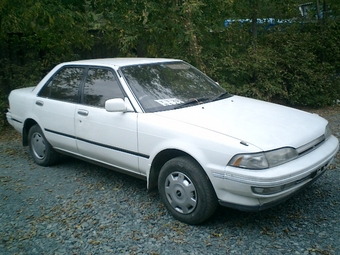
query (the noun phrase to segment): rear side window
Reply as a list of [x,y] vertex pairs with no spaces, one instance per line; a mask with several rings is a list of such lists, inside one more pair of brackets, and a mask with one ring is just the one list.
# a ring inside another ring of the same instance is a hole
[[79,90],[83,75],[83,68],[77,67],[67,67],[58,71],[53,77],[42,89],[37,96],[49,98],[57,100],[75,103],[78,101]]
[[98,107],[105,107],[105,101],[109,99],[118,98],[124,98],[124,95],[119,85],[118,77],[112,72],[112,70],[100,68],[89,68],[85,82],[83,96],[83,104]]

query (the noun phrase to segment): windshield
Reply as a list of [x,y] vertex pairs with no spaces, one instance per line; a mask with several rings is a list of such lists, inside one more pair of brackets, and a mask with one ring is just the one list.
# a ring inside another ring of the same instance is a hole
[[121,70],[128,84],[139,101],[145,112],[152,112],[172,109],[194,105],[218,99],[221,95],[225,95],[225,90],[200,71],[185,62],[177,61],[175,62],[163,63],[145,64],[122,67]]

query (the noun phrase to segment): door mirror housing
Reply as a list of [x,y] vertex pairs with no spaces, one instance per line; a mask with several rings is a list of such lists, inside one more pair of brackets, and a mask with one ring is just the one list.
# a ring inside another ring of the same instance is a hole
[[126,97],[125,99],[119,98],[113,98],[115,99],[110,99],[105,102],[105,108],[107,112],[130,112],[134,111],[128,99]]

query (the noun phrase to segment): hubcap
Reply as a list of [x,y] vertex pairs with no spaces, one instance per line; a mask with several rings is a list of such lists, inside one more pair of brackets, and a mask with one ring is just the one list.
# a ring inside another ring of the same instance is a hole
[[193,183],[188,176],[180,172],[173,172],[166,178],[165,183],[165,193],[168,201],[173,208],[177,211],[184,214],[188,214],[192,212],[196,208],[197,204],[197,194],[196,189]]
[[35,156],[39,159],[44,159],[45,155],[45,147],[46,149],[45,141],[41,134],[36,132],[32,136],[31,144],[32,146],[32,150]]

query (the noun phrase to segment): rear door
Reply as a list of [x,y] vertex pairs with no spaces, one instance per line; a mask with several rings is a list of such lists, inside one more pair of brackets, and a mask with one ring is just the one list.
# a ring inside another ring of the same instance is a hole
[[52,145],[54,147],[68,152],[77,153],[77,149],[75,136],[74,119],[75,111],[79,98],[79,91],[85,68],[76,66],[65,66],[58,70],[39,92],[34,105],[35,109],[34,110],[37,117],[38,123],[42,129],[47,139]]
[[139,173],[138,166],[137,139],[137,113],[133,112],[108,112],[104,109],[106,100],[116,98],[124,98],[125,94],[122,89],[115,71],[111,69],[99,67],[90,67],[86,72],[86,76],[82,91],[81,104],[76,106],[75,115],[75,125],[77,140],[77,144],[80,154],[88,158],[120,168],[135,173]]

